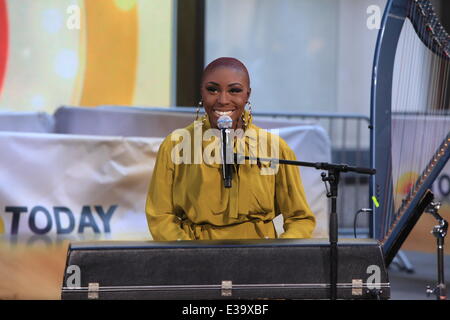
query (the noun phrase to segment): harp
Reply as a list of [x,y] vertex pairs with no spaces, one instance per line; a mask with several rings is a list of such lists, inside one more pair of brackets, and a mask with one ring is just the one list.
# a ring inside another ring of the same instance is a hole
[[428,0],[388,0],[378,36],[373,67],[371,101],[371,166],[377,169],[377,174],[372,178],[370,188],[371,196],[377,198],[373,205],[372,234],[383,246],[386,265],[390,263],[413,226],[432,199],[431,186],[450,157],[449,145],[450,141],[449,85],[450,71],[450,38]]

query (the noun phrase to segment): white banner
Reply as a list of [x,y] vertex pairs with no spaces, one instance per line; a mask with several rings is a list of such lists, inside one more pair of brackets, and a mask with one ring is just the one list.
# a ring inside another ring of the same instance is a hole
[[0,146],[2,150],[0,178],[1,184],[0,192],[1,216],[4,226],[4,232],[8,235],[17,235],[33,241],[32,235],[40,241],[51,241],[57,238],[76,240],[101,239],[149,239],[149,233],[144,211],[147,189],[158,148],[162,138],[129,138],[123,139],[117,137],[45,134],[0,133]]
[[[22,239],[30,243],[39,242],[51,243],[60,239],[68,239],[72,241],[101,239],[130,240],[151,239],[144,211],[147,192],[157,152],[163,138],[144,138],[51,134],[43,134],[0,132],[0,146],[2,153],[0,160],[0,232],[4,234],[10,239]],[[330,161],[330,143],[322,128],[315,126],[298,126],[280,129],[280,134],[296,152],[299,160],[317,162]],[[315,237],[327,236],[327,224],[328,204],[323,183],[318,170],[302,168],[301,173],[307,196],[312,209],[319,219]],[[276,225],[279,233],[283,223],[277,218]]]

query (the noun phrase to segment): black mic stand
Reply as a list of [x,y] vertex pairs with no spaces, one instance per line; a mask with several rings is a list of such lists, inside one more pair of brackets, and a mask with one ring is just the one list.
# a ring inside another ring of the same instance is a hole
[[431,289],[428,285],[426,290],[427,296],[434,294],[437,300],[447,300],[447,293],[444,275],[444,240],[447,233],[448,227],[448,222],[439,215],[438,211],[442,203],[436,202],[432,202],[427,209],[427,212],[433,215],[434,218],[438,221],[438,225],[434,226],[432,233],[436,238],[437,250],[437,260],[438,282],[435,288]]
[[337,287],[338,265],[338,225],[337,206],[338,186],[341,172],[353,172],[361,174],[367,174],[372,175],[376,173],[376,169],[347,166],[346,164],[333,164],[321,162],[315,162],[317,163],[281,159],[252,157],[235,154],[234,155],[235,160],[238,164],[240,159],[251,160],[255,160],[261,162],[270,162],[272,167],[273,163],[308,167],[312,167],[318,170],[325,170],[329,173],[321,172],[322,182],[323,180],[326,186],[327,181],[331,187],[327,191],[327,197],[331,199],[331,208],[329,226],[330,260],[330,300],[337,300]]
[[226,188],[232,188],[232,177],[233,173],[232,171],[233,155],[232,146],[230,143],[230,129],[226,128],[220,129],[221,133],[222,145],[222,171],[224,186]]

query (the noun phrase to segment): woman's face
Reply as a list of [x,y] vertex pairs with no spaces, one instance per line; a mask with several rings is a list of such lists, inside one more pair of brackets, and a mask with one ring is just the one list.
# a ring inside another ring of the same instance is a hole
[[208,72],[204,76],[201,88],[201,94],[204,108],[209,118],[212,127],[217,129],[217,120],[222,115],[229,115],[233,121],[233,129],[237,129],[242,125],[240,119],[249,98],[251,90],[249,86],[248,75],[243,71],[235,68],[225,67],[218,67]]

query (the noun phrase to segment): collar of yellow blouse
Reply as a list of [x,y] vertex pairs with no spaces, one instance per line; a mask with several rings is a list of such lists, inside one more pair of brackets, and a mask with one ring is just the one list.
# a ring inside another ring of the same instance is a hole
[[[252,124],[252,117],[246,109],[243,114],[243,118],[246,124],[245,138],[240,140],[240,141],[245,143],[239,150],[236,142],[233,151],[242,154],[240,150],[245,150],[243,154],[248,155],[252,157],[256,157],[258,152],[257,143],[262,138],[267,139],[267,132],[263,130],[265,134],[264,136],[259,136],[260,134],[259,130],[262,130]],[[215,152],[212,150],[220,150],[220,134],[218,130],[212,130],[207,134],[205,135],[208,129],[212,129],[209,120],[206,114],[198,121],[194,122],[195,126],[201,126],[202,148],[202,154],[207,149],[207,154],[212,154],[212,159],[214,158]],[[220,168],[221,164],[216,161],[208,160],[203,163],[210,167]],[[270,163],[262,163],[264,167],[270,166]],[[237,134],[236,134],[237,137],[243,137]],[[248,129],[254,130],[249,132]],[[242,135],[245,131],[241,131]]]

